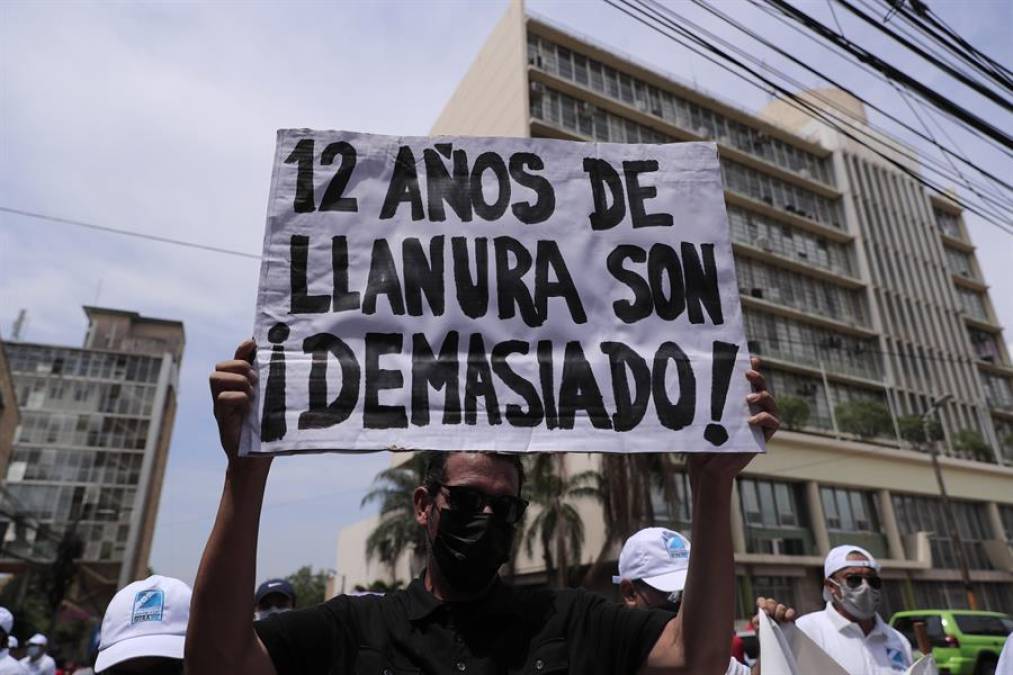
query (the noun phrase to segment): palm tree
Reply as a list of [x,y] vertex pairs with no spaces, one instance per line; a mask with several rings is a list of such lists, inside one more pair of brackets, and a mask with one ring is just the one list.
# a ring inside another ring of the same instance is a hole
[[584,577],[583,585],[593,587],[604,572],[606,561],[616,555],[623,541],[638,530],[654,524],[656,518],[651,497],[652,487],[660,487],[668,505],[675,506],[677,500],[675,485],[675,467],[674,456],[670,453],[639,453],[635,454],[603,454],[601,461],[601,469],[591,479],[592,496],[602,506],[605,525],[605,538],[596,558]]
[[579,563],[584,545],[584,525],[581,517],[572,503],[574,499],[595,497],[597,473],[592,471],[583,472],[574,476],[566,476],[565,457],[562,453],[539,453],[529,460],[528,478],[526,495],[531,504],[538,507],[537,514],[523,525],[525,550],[529,556],[533,555],[534,541],[539,539],[547,579],[555,578],[556,586],[563,587],[567,585],[571,563]]
[[373,482],[374,487],[362,498],[361,507],[376,501],[380,503],[380,520],[366,540],[366,555],[368,562],[376,558],[389,567],[393,580],[397,562],[404,553],[410,553],[409,568],[413,577],[421,567],[426,548],[426,537],[424,531],[415,520],[413,494],[415,488],[423,483],[427,460],[425,453],[415,453],[409,460],[399,465],[384,470],[377,474]]

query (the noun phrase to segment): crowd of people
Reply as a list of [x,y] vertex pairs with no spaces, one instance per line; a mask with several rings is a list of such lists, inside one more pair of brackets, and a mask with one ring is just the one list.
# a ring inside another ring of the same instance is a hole
[[[577,673],[584,675],[703,673],[742,675],[761,672],[759,661],[749,666],[733,654],[732,641],[736,585],[730,526],[733,478],[749,463],[749,454],[692,453],[687,460],[693,502],[691,536],[663,528],[648,528],[632,534],[622,548],[613,582],[618,586],[619,603],[587,590],[512,587],[501,580],[498,572],[511,553],[515,528],[528,505],[522,497],[524,466],[517,455],[471,452],[429,452],[425,478],[412,495],[417,525],[424,530],[428,545],[425,571],[404,589],[385,594],[340,595],[315,606],[298,609],[293,585],[282,579],[265,580],[253,594],[259,514],[271,458],[238,456],[240,428],[252,395],[251,342],[239,347],[235,359],[219,364],[211,378],[215,414],[228,461],[223,498],[192,589],[180,580],[155,575],[122,588],[111,601],[104,616],[93,670],[63,671],[69,675],[100,674],[209,675],[307,675],[333,673]],[[905,672],[913,663],[912,645],[877,614],[882,584],[877,560],[860,546],[846,545],[831,549],[824,562],[824,609],[801,616],[776,598],[756,598],[756,609],[783,627],[792,624],[851,675]],[[11,656],[13,616],[0,607],[0,673],[56,673],[43,635],[28,639],[28,654],[19,661]],[[770,438],[779,425],[776,404],[755,366],[746,374],[752,385],[750,422]],[[1013,675],[1013,657],[1009,641],[997,672]]]

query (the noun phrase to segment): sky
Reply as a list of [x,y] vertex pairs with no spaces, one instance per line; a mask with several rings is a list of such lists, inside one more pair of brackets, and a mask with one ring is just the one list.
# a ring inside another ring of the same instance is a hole
[[[259,255],[276,129],[298,127],[343,129],[397,135],[425,135],[506,6],[506,1],[309,3],[305,2],[155,3],[17,2],[0,2],[0,205]],[[179,390],[179,405],[151,558],[154,570],[192,582],[220,493],[225,465],[210,407],[207,377],[215,362],[230,358],[235,345],[251,332],[259,264],[256,260],[108,234],[0,212],[0,335],[8,338],[19,308],[29,312],[22,340],[75,346],[83,340],[86,323],[81,305],[94,304],[184,321],[187,339]],[[339,528],[372,513],[359,505],[375,474],[389,464],[386,453],[367,455],[315,455],[279,458],[272,467],[261,525],[258,577],[285,575],[304,565],[333,569]],[[528,1],[528,10],[749,110],[759,110],[770,98],[603,3]],[[913,124],[918,124],[895,91],[741,1],[728,1],[720,7]],[[836,14],[844,33],[1009,132],[1010,118],[860,24],[838,7]],[[1012,63],[1007,29],[1013,22],[1010,2],[936,3],[931,7],[974,45],[1007,64]],[[1001,323],[1013,327],[1013,238],[971,215],[967,222]],[[973,161],[1000,176],[1011,176],[1009,158],[940,117],[945,130]],[[726,37],[735,34],[688,1],[668,6]],[[834,22],[826,2],[796,3],[828,23]],[[817,83],[812,76],[798,75],[808,86]],[[797,73],[771,55],[768,61]]]

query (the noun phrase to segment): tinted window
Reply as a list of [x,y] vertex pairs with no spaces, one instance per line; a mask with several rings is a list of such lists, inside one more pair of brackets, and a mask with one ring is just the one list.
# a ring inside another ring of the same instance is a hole
[[994,616],[962,615],[958,614],[954,617],[961,632],[968,635],[991,635],[1002,636],[1009,635],[1013,626],[1009,625],[1009,620],[1005,621],[1000,617]]

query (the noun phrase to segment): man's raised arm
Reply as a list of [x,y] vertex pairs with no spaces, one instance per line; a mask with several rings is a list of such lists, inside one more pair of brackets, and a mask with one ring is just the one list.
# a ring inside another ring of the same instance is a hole
[[247,675],[275,675],[276,671],[270,657],[253,629],[255,569],[260,512],[271,459],[267,458],[241,458],[237,456],[242,423],[249,409],[256,376],[249,364],[255,348],[251,339],[237,347],[234,360],[219,363],[210,377],[211,392],[222,445],[228,460],[224,487],[215,522],[200,564],[193,589],[185,651],[185,670],[188,675],[218,675],[222,673],[243,673]]
[[[722,675],[729,665],[735,604],[735,587],[734,560],[731,527],[732,490],[735,478],[754,456],[749,453],[697,453],[689,455],[687,461],[693,501],[691,542],[693,547],[681,608],[677,617],[668,624],[650,653],[640,675],[670,675],[685,673]],[[746,398],[756,412],[748,423],[762,428],[768,441],[779,426],[776,404],[757,368],[759,363],[754,357],[753,368],[746,373],[754,391]]]

